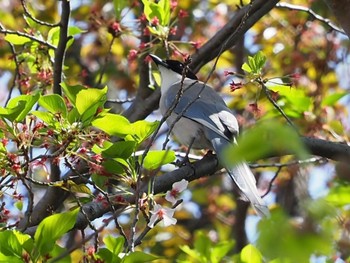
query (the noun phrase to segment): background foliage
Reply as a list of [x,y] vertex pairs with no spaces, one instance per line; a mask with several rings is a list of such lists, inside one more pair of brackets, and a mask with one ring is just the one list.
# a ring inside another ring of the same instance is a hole
[[[342,262],[350,258],[349,217],[349,125],[348,108],[349,74],[349,23],[346,17],[346,1],[251,1],[131,1],[127,0],[95,1],[9,1],[1,0],[0,5],[0,167],[0,261],[27,262],[141,262]],[[192,164],[175,167],[175,159],[182,160],[187,150],[169,138],[169,132],[157,110],[159,97],[159,74],[148,57],[149,53],[183,61],[191,54],[190,66],[200,78],[223,95],[228,104],[235,111],[243,132],[239,146],[227,151],[227,162],[235,162],[241,158],[249,160],[259,181],[259,187],[271,209],[271,217],[259,220],[246,203],[240,200],[235,188],[218,166],[214,155],[204,155],[204,151],[190,152]],[[182,179],[191,181],[187,187]]]

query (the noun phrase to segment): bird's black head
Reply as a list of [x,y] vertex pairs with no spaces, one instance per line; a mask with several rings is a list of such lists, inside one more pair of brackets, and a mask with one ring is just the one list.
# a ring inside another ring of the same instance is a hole
[[[158,57],[154,55],[150,54],[150,56],[152,59],[157,65],[158,66],[160,65],[165,67],[181,75],[183,74],[185,66],[184,63],[181,62],[176,60],[162,60]],[[192,72],[190,68],[187,67],[185,76],[188,78],[195,80],[198,80],[197,76]]]

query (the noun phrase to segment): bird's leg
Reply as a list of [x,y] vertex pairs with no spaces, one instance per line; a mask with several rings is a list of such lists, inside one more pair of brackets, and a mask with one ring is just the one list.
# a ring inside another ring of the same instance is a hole
[[176,160],[176,161],[175,165],[179,167],[184,166],[190,164],[191,164],[191,163],[188,156],[195,139],[195,137],[193,137],[191,142],[188,147],[186,151],[186,154],[184,158],[180,161],[181,160]]

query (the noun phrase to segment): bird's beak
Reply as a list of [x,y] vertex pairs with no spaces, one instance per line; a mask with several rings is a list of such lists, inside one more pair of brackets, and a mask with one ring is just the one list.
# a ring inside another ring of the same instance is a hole
[[156,64],[157,66],[161,65],[167,68],[169,68],[169,65],[164,61],[155,55],[151,54],[149,55]]

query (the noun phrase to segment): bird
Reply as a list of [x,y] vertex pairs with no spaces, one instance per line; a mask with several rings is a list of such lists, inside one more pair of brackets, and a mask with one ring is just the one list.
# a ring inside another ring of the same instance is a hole
[[160,87],[161,93],[159,108],[162,115],[167,117],[166,122],[171,129],[171,133],[180,143],[193,149],[207,149],[215,152],[218,158],[219,163],[224,167],[229,175],[241,192],[241,196],[244,200],[249,201],[256,212],[261,217],[267,217],[269,214],[269,209],[259,194],[256,185],[256,181],[254,175],[246,162],[240,162],[231,166],[225,165],[224,158],[225,149],[230,145],[236,145],[239,132],[239,125],[237,120],[233,113],[228,107],[220,95],[212,88],[206,84],[198,80],[197,76],[182,62],[175,60],[163,60],[154,54],[150,54],[151,58],[156,64],[161,76],[161,83]]

